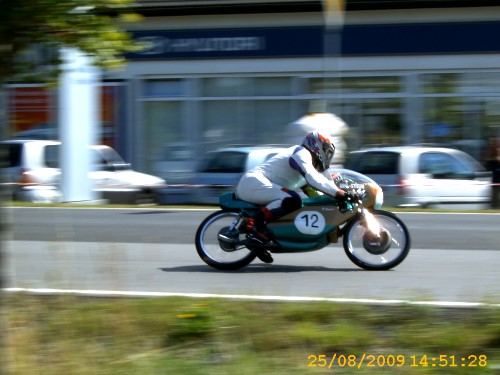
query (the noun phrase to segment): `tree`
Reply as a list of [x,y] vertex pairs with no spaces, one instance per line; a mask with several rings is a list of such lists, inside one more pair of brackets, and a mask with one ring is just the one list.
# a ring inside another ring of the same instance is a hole
[[[130,34],[125,31],[124,25],[128,22],[136,21],[140,16],[131,12],[132,0],[0,0],[1,13],[0,18],[0,84],[12,80],[28,80],[41,82],[54,79],[58,75],[59,56],[58,51],[61,46],[76,47],[94,58],[95,65],[107,69],[113,69],[121,66],[124,62],[124,53],[139,50],[141,46],[133,42]],[[31,58],[37,52],[37,59]]]

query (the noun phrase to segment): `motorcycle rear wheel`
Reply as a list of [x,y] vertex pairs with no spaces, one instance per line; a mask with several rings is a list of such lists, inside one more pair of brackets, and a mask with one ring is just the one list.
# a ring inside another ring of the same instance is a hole
[[[353,263],[362,268],[368,270],[388,270],[400,264],[406,257],[410,251],[411,241],[409,232],[403,221],[393,213],[386,211],[376,210],[372,213],[382,228],[381,244],[377,244],[375,238],[363,224],[363,218],[357,218],[350,222],[345,229],[343,241],[343,246],[347,256]],[[379,245],[379,251],[376,250]]]
[[203,261],[210,266],[220,270],[237,270],[249,264],[255,259],[256,255],[242,244],[245,235],[239,233],[236,229],[230,230],[239,219],[238,213],[230,212],[221,210],[210,215],[200,224],[195,237],[195,243],[198,254]]

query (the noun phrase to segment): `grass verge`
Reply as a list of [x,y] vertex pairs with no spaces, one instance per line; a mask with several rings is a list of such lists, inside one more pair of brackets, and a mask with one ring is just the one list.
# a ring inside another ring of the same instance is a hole
[[247,375],[280,374],[357,373],[406,374],[438,372],[442,374],[498,374],[500,370],[500,308],[460,309],[411,306],[376,306],[327,303],[294,303],[181,298],[121,299],[68,296],[37,296],[25,294],[6,294],[5,301],[6,334],[8,367],[11,374],[124,374],[174,374],[178,375],[215,374]]

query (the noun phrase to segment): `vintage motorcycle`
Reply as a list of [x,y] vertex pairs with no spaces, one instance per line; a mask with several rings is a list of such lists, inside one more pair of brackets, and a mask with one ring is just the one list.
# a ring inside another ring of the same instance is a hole
[[[366,270],[388,270],[400,264],[409,253],[411,244],[409,231],[401,219],[391,212],[382,210],[383,194],[381,187],[368,177],[353,171],[343,169],[335,171],[334,177],[337,184],[342,189],[352,191],[358,199],[348,203],[347,210],[339,208],[339,202],[333,197],[322,195],[303,199],[303,204],[301,208],[268,225],[275,235],[274,246],[267,248],[272,254],[302,252],[318,250],[332,243],[337,243],[343,236],[343,246],[346,254],[353,263]],[[234,193],[221,194],[219,204],[221,209],[208,216],[200,225],[196,233],[195,242],[198,254],[205,263],[219,270],[236,270],[249,264],[257,257],[256,253],[264,244],[239,230],[242,223],[261,206],[237,199]]]

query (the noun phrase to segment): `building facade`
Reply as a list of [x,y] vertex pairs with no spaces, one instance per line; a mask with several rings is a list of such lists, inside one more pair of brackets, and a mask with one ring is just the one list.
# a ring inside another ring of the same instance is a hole
[[[500,123],[500,13],[494,1],[348,1],[342,27],[335,25],[326,26],[321,1],[167,1],[143,0],[136,11],[144,14],[144,20],[130,29],[135,39],[148,42],[148,49],[128,56],[128,64],[123,71],[105,74],[103,85],[103,135],[139,170],[165,176],[160,166],[169,145],[192,143],[191,155],[201,156],[205,151],[229,144],[280,144],[287,124],[310,112],[332,112],[343,118],[350,126],[347,143],[350,150],[373,144],[439,143],[462,148],[481,161],[488,139]],[[19,131],[37,125],[32,123],[21,126],[24,107],[14,104],[32,95],[25,85],[16,85],[9,90],[10,128]],[[53,93],[45,93],[47,107],[51,108]],[[52,122],[48,113],[44,123]]]

